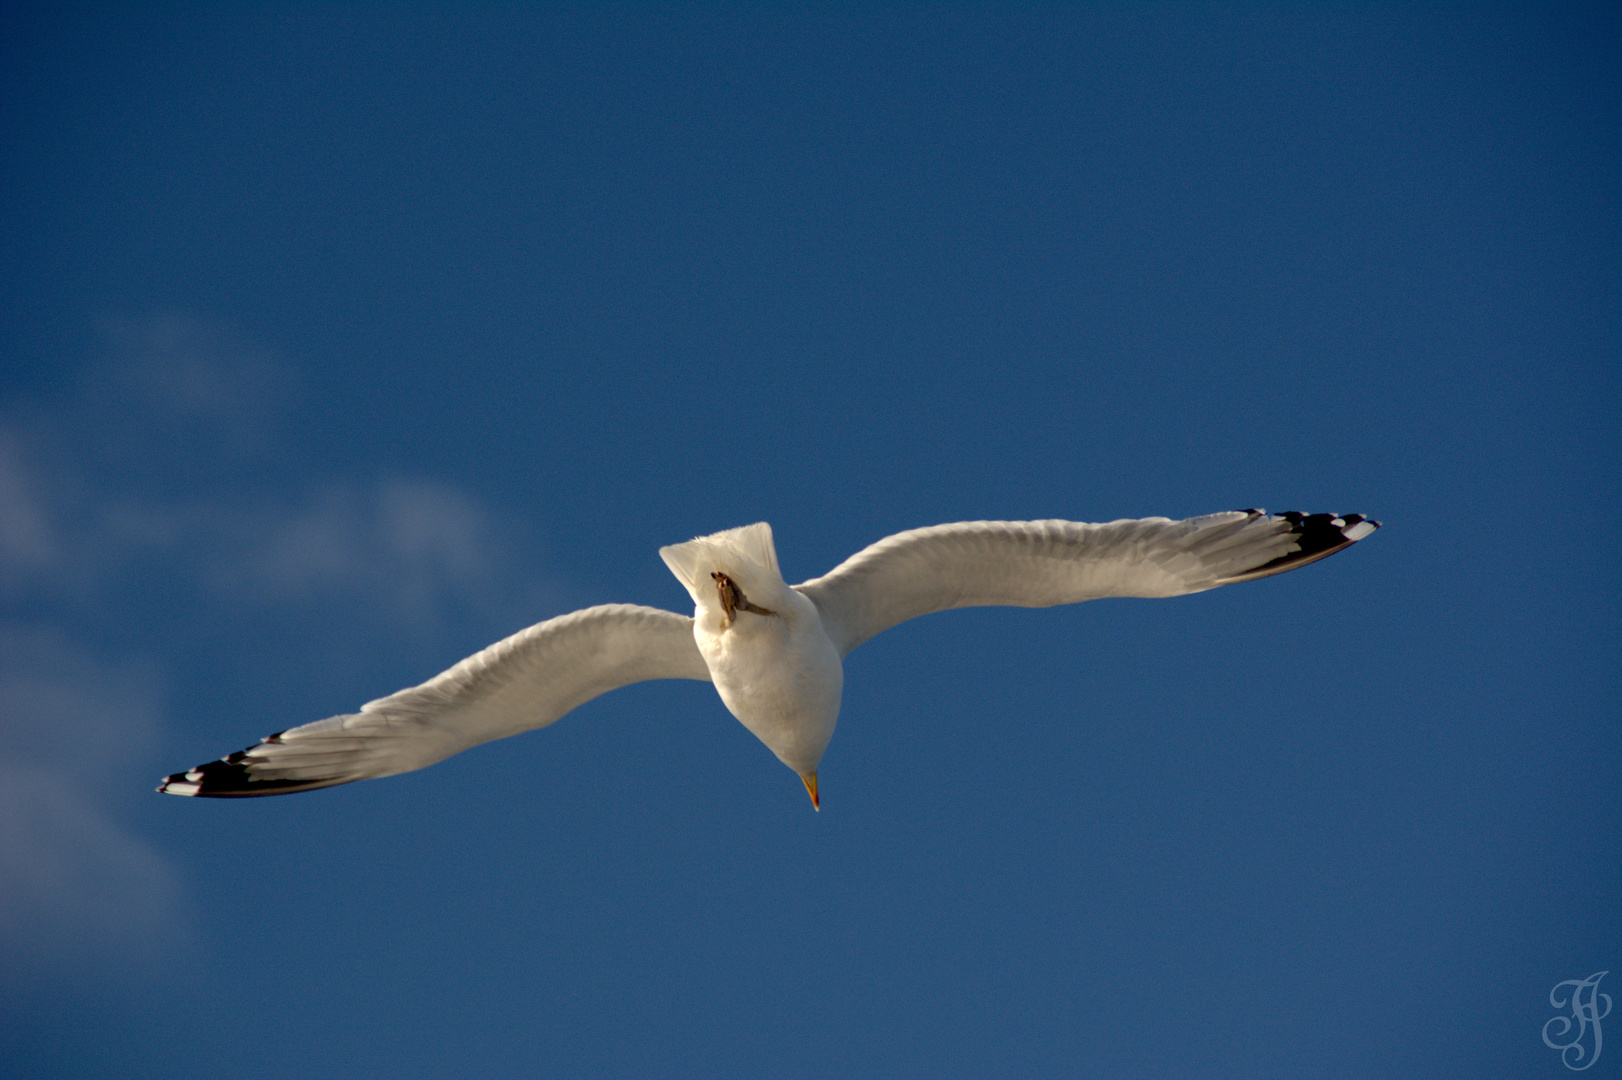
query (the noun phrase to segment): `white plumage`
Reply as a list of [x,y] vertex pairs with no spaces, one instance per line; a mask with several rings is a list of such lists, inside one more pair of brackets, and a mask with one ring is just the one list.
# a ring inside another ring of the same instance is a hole
[[956,523],[906,531],[874,543],[824,576],[790,587],[781,578],[769,524],[759,523],[660,549],[659,553],[695,601],[694,618],[640,605],[596,606],[542,622],[476,653],[431,680],[365,704],[357,714],[337,716],[269,736],[253,747],[165,779],[157,790],[178,795],[238,797],[288,793],[420,769],[477,744],[547,726],[580,704],[627,683],[668,677],[712,681],[728,709],[802,778],[817,803],[816,768],[834,730],[842,689],[842,657],[871,636],[912,617],[952,608],[987,605],[1042,607],[1112,596],[1169,597],[1275,574],[1327,556],[1372,533],[1380,524],[1359,515],[1266,515],[1255,509],[1180,520],[1153,518],[1088,524],[1060,521]]

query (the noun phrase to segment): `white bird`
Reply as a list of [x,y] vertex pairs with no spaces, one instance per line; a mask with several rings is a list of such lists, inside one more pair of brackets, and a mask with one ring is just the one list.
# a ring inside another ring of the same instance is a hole
[[1324,558],[1372,533],[1380,524],[1361,515],[1287,513],[1274,516],[1250,509],[1185,519],[1150,518],[1095,524],[1060,521],[954,523],[901,532],[867,547],[824,576],[789,587],[780,574],[770,525],[758,523],[662,548],[659,554],[694,599],[694,618],[646,606],[615,604],[587,608],[536,624],[469,657],[431,680],[361,706],[360,713],[336,716],[270,735],[250,748],[164,779],[157,791],[186,796],[241,797],[291,793],[420,769],[480,743],[547,726],[601,693],[638,681],[671,678],[712,681],[730,712],[803,779],[814,806],[820,808],[816,770],[835,728],[842,695],[842,658],[868,638],[907,619],[945,609],[989,605],[1044,607],[1106,597],[1171,597],[1272,575]]

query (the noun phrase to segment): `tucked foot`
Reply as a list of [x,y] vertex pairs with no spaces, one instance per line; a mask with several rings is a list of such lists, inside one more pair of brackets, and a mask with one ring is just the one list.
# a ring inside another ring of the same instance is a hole
[[738,610],[769,616],[775,613],[751,603],[734,581],[726,573],[714,572],[710,576],[715,580],[720,600],[725,614],[722,623],[723,629],[730,627]]

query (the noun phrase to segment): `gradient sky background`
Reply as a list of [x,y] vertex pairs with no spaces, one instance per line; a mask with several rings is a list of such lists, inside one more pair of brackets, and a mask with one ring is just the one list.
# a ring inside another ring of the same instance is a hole
[[[1622,23],[1615,5],[1498,7],[1185,5],[890,10],[679,8],[110,10],[9,4],[0,19],[4,265],[0,293],[0,1072],[14,1076],[1567,1076],[1540,1036],[1555,983],[1611,969],[1601,990],[1622,991],[1622,553],[1617,522],[1622,346]],[[789,581],[812,577],[889,532],[957,519],[1172,517],[1251,506],[1370,513],[1387,527],[1353,550],[1291,575],[1183,599],[941,614],[886,633],[849,658],[841,726],[821,769],[824,812],[700,683],[649,683],[601,697],[546,731],[483,747],[416,774],[285,798],[218,802],[156,796],[158,778],[416,682],[529,623],[597,602],[689,606],[655,549],[718,528],[769,519]],[[1609,1043],[1592,1075],[1622,1076],[1622,1044]]]

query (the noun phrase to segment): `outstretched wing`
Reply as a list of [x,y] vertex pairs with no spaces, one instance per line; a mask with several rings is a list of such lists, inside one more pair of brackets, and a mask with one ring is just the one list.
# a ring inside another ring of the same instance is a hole
[[635,682],[662,678],[711,679],[693,638],[693,618],[650,607],[618,604],[588,608],[542,622],[486,648],[425,683],[365,704],[358,714],[336,716],[274,734],[250,748],[165,779],[158,791],[189,796],[244,797],[296,792],[420,769],[477,744],[549,725],[574,708],[610,690]]
[[825,575],[794,586],[816,604],[832,640],[844,655],[872,636],[910,618],[952,608],[992,605],[1043,607],[1105,597],[1169,597],[1276,574],[1325,557],[1372,533],[1380,524],[1360,515],[1283,513],[1274,517],[1253,509],[1178,520],[1151,518],[1091,524],[1060,521],[952,523],[902,532],[872,544]]

